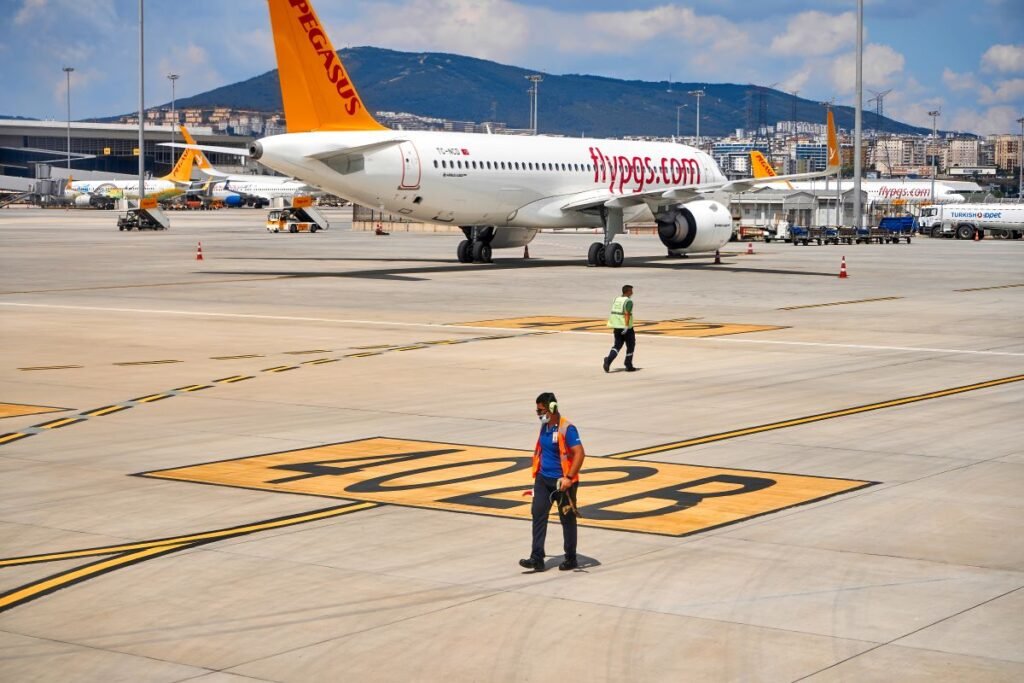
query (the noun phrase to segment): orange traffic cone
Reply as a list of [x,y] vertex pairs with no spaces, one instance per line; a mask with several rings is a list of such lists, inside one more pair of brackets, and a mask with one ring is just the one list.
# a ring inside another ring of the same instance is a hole
[[980,231],[976,229],[974,232],[974,236],[973,239],[975,242],[979,241],[980,237],[979,238]]
[[721,262],[719,250],[716,250],[714,263],[717,264],[721,264]]
[[524,252],[523,257],[524,259],[528,259],[530,258],[529,254],[528,245],[524,245]]
[[838,277],[842,279],[843,278],[848,278],[847,268],[845,259],[845,255],[842,258],[840,271]]
[[199,261],[203,261],[204,259],[202,251],[201,242],[198,243],[198,244],[196,256],[196,260]]
[[754,251],[752,242],[748,242],[748,247],[746,253],[748,255],[753,255]]

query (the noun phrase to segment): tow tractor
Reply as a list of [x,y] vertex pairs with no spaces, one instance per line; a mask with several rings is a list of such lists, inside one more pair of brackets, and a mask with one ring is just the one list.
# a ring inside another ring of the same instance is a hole
[[266,227],[269,232],[288,232],[292,233],[305,232],[315,233],[319,230],[325,230],[329,228],[329,223],[323,214],[316,208],[312,206],[312,198],[308,196],[299,196],[293,198],[291,206],[279,209],[273,209],[268,214]]
[[131,208],[119,216],[117,224],[120,231],[141,230],[167,230],[171,226],[168,218],[159,207],[156,198],[143,198],[137,208]]

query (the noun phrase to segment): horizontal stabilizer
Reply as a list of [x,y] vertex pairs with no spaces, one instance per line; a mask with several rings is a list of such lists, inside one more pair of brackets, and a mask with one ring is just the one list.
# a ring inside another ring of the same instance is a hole
[[164,146],[176,148],[198,150],[217,153],[228,154],[244,157],[251,156],[248,150],[244,148],[224,147],[218,146],[178,143],[159,143],[159,146]]

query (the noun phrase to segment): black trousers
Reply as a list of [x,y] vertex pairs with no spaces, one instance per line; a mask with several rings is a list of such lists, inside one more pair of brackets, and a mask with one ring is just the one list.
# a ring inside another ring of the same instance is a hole
[[614,360],[624,343],[626,347],[625,363],[626,367],[631,367],[636,343],[635,329],[631,328],[625,329],[613,328],[614,342],[608,357],[609,363]]
[[574,483],[567,491],[557,492],[557,479],[547,478],[538,473],[534,486],[532,508],[533,543],[530,557],[536,561],[543,562],[545,557],[545,543],[549,512],[553,501],[558,507],[558,512],[563,531],[563,547],[566,560],[576,559],[577,539],[577,520],[571,509],[567,515],[563,513],[561,501],[568,494],[575,507],[578,483]]

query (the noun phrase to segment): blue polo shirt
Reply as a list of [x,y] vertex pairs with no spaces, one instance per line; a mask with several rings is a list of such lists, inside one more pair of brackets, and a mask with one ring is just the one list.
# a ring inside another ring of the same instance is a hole
[[[558,443],[558,425],[553,423],[548,425],[543,425],[540,432],[541,454],[541,464],[540,473],[543,477],[554,479],[561,478],[563,474],[561,467]],[[575,425],[570,425],[566,433],[566,446],[570,448],[582,443]]]

